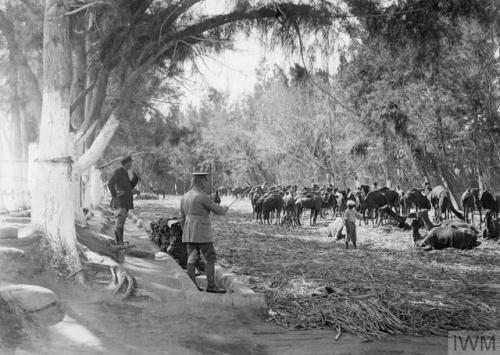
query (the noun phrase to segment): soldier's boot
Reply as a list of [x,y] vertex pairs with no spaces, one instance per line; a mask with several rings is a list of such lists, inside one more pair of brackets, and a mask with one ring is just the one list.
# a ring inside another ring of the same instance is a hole
[[201,291],[201,289],[198,285],[196,281],[196,264],[188,263],[187,264],[186,269],[189,277],[193,282],[199,291]]
[[350,243],[346,242],[345,245],[346,245],[346,249],[349,249],[348,244]]
[[207,287],[207,292],[216,293],[226,293],[225,289],[220,289],[216,286],[215,281],[215,264],[210,262],[207,262],[205,271],[206,273],[208,286]]
[[115,229],[115,238],[118,245],[123,245],[123,235],[124,231],[123,227],[119,227]]
[[357,249],[356,242],[353,242],[354,249]]

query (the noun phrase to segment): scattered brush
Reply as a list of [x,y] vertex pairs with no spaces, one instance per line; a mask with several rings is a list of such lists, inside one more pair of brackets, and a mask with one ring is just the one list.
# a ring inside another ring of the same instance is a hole
[[[298,240],[294,238],[255,234],[248,230],[243,234],[220,230],[217,246],[219,255],[232,264],[234,272],[245,275],[251,275],[254,281],[251,286],[254,290],[265,294],[270,310],[271,320],[285,327],[298,329],[329,328],[351,332],[363,338],[403,335],[437,335],[446,336],[448,331],[464,329],[473,330],[500,329],[498,290],[490,289],[487,285],[500,277],[500,270],[495,268],[498,252],[467,251],[450,250],[428,253],[409,247],[400,250],[384,249],[372,249],[346,250],[329,238],[323,242]],[[304,230],[293,233],[306,234]],[[324,238],[325,228],[321,234]]]

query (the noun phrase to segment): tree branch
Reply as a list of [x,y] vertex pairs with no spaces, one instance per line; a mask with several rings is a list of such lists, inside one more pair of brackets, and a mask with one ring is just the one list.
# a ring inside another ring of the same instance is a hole
[[[119,161],[124,157],[118,157],[97,167],[97,169],[102,169],[113,164],[114,163]],[[134,157],[144,154],[148,153],[144,151],[142,152],[140,152],[132,153],[131,156]],[[150,180],[145,176],[143,176],[142,179],[151,185]],[[184,182],[183,180],[178,178],[180,180]]]
[[95,1],[90,3],[89,3],[82,6],[72,11],[67,12],[63,15],[66,16],[70,16],[76,14],[89,8],[90,7],[97,5],[106,5],[106,3],[102,1]]
[[95,82],[87,88],[82,92],[80,94],[74,101],[71,105],[70,108],[70,113],[73,113],[76,108],[81,104],[82,104],[86,96],[87,95],[92,91],[96,84],[96,82]]
[[116,115],[117,108],[115,108],[97,137],[96,137],[89,150],[82,155],[74,165],[73,169],[76,174],[80,174],[84,171],[88,169],[94,164],[95,164],[102,155],[105,149],[115,133],[119,126],[119,121]]
[[81,143],[81,142],[85,142],[85,141],[96,128],[98,124],[98,122],[100,121],[96,120],[90,125],[86,131],[80,131],[75,134],[74,139],[75,145],[77,145]]
[[[214,16],[206,19],[196,24],[187,27],[183,30],[167,35],[162,39],[163,45],[141,65],[148,67],[158,60],[180,40],[190,38],[194,36],[198,36],[206,31],[220,27],[226,24],[242,21],[263,19],[276,17],[277,13],[275,5],[269,5],[255,9],[251,11],[235,11],[227,14]],[[314,18],[316,21],[321,20],[326,24],[331,23],[331,19],[330,15],[316,9],[311,6],[305,5],[299,5],[288,3],[279,5],[286,11],[287,18],[302,17],[307,17]]]
[[[167,13],[168,13],[166,17],[162,22],[159,32],[158,43],[159,41],[160,43],[162,34],[163,28],[166,24],[167,26],[169,25],[176,21],[180,16],[192,7],[192,6],[201,1],[202,0],[184,0],[186,1],[182,1],[180,5],[174,5],[171,10],[167,9]],[[168,20],[168,24],[167,23]]]

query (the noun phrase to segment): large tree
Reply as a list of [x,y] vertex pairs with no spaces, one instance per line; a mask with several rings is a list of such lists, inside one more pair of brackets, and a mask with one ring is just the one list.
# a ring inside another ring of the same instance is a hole
[[[122,120],[127,119],[130,107],[154,97],[154,91],[143,95],[149,84],[178,76],[181,64],[209,51],[227,49],[236,32],[256,27],[279,38],[281,29],[290,23],[303,29],[314,29],[330,25],[332,6],[320,1],[307,5],[280,3],[251,5],[247,2],[237,1],[226,13],[215,15],[204,15],[200,6],[205,1],[195,0],[171,1],[133,1],[89,2],[54,0],[46,0],[43,15],[43,78],[41,87],[29,58],[16,43],[14,26],[4,11],[0,11],[0,29],[6,39],[19,73],[24,79],[30,105],[41,107],[41,116],[32,118],[39,123],[38,149],[36,155],[37,181],[32,203],[32,222],[47,231],[52,245],[59,255],[66,255],[68,264],[73,269],[79,267],[76,255],[74,223],[80,176],[100,158]],[[36,13],[38,2],[26,0],[23,4]],[[289,35],[282,32],[284,39]]]

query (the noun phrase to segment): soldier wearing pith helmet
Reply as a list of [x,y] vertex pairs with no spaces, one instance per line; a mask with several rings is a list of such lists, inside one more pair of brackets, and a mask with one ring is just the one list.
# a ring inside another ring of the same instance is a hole
[[216,205],[211,199],[208,193],[210,188],[207,177],[208,173],[202,172],[196,172],[192,174],[192,186],[190,191],[182,196],[180,206],[180,220],[183,230],[182,241],[187,244],[188,257],[187,268],[187,273],[196,285],[195,271],[197,261],[201,253],[205,258],[207,262],[205,270],[207,278],[207,292],[220,293],[226,292],[215,285],[215,271],[216,253],[214,249],[214,242],[209,215],[212,213],[220,215],[225,215],[229,207]]

